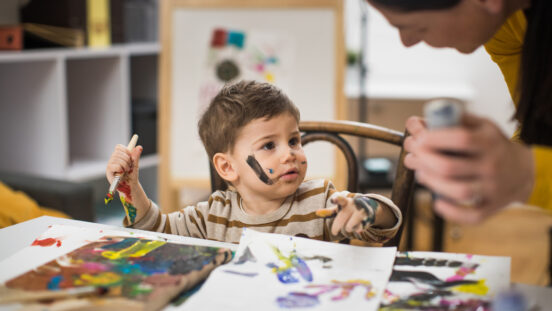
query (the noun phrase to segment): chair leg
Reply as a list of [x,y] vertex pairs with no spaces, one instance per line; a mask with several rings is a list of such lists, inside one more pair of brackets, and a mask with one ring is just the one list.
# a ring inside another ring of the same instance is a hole
[[415,200],[416,194],[416,185],[414,191],[414,192],[410,200],[410,207],[407,213],[409,213],[404,217],[407,219],[405,219],[407,227],[406,246],[406,251],[410,251],[414,249],[415,233],[415,228],[414,228],[416,216],[416,207],[417,207],[415,203],[417,201]]
[[[432,207],[433,219],[434,219],[433,224],[433,251],[440,252],[444,251],[443,250],[444,222],[443,218],[438,215],[435,213],[433,208]],[[432,206],[435,201],[435,194],[432,193]]]

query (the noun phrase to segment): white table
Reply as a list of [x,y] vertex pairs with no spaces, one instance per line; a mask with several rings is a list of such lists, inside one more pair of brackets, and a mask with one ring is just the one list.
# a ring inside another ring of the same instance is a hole
[[[12,254],[31,244],[35,238],[47,230],[49,225],[58,224],[90,228],[120,230],[137,232],[142,230],[133,229],[87,222],[46,216],[37,218],[5,228],[0,229],[0,244],[2,252],[0,254],[0,261],[4,260]],[[528,300],[533,310],[552,310],[552,288],[515,283],[511,287],[522,292]],[[234,251],[238,248],[236,244],[208,241],[211,246],[224,247],[228,248]],[[174,235],[159,233],[159,236],[170,238],[174,238]],[[185,237],[178,237],[181,241],[190,240],[197,240],[197,239]]]

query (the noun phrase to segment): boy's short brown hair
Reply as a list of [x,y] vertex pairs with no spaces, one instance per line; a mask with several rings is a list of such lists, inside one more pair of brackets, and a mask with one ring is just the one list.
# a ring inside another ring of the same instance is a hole
[[299,122],[300,118],[300,114],[298,109],[288,97],[278,88],[273,84],[254,81],[241,81],[234,84],[226,85],[213,99],[199,121],[198,126],[199,134],[211,162],[214,155],[219,152],[232,152],[239,132],[242,128],[250,122],[256,119],[263,118],[268,120],[283,113],[288,112]]

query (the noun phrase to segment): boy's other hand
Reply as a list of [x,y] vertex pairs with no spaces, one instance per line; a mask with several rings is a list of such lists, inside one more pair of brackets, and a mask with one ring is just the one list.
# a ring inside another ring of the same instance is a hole
[[143,150],[143,146],[136,146],[133,150],[129,151],[125,145],[118,144],[115,149],[110,158],[107,165],[106,172],[106,176],[110,185],[116,175],[125,174],[121,180],[132,184],[138,184],[138,177],[139,159]]
[[331,230],[333,235],[337,235],[342,228],[345,228],[345,232],[352,232],[361,233],[365,229],[363,223],[367,216],[364,210],[357,208],[356,204],[355,204],[353,199],[342,196],[338,196],[331,200],[336,206],[324,210],[338,212],[333,222]]

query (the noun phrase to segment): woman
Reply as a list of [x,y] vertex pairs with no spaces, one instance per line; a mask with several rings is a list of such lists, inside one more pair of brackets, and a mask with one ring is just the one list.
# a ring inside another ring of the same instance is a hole
[[[438,130],[428,132],[421,118],[411,116],[406,125],[412,136],[405,140],[405,148],[409,153],[405,159],[406,166],[416,171],[417,179],[440,195],[435,203],[435,210],[445,218],[459,223],[476,223],[514,201],[524,202],[552,210],[552,16],[552,0],[367,0],[377,9],[399,30],[402,43],[408,47],[422,41],[434,47],[452,47],[463,53],[470,53],[483,45],[501,70],[517,108],[514,117],[520,125],[513,140],[509,140],[491,121],[469,114],[464,115],[462,127]],[[447,155],[442,150],[454,151],[465,155],[460,157]]]

